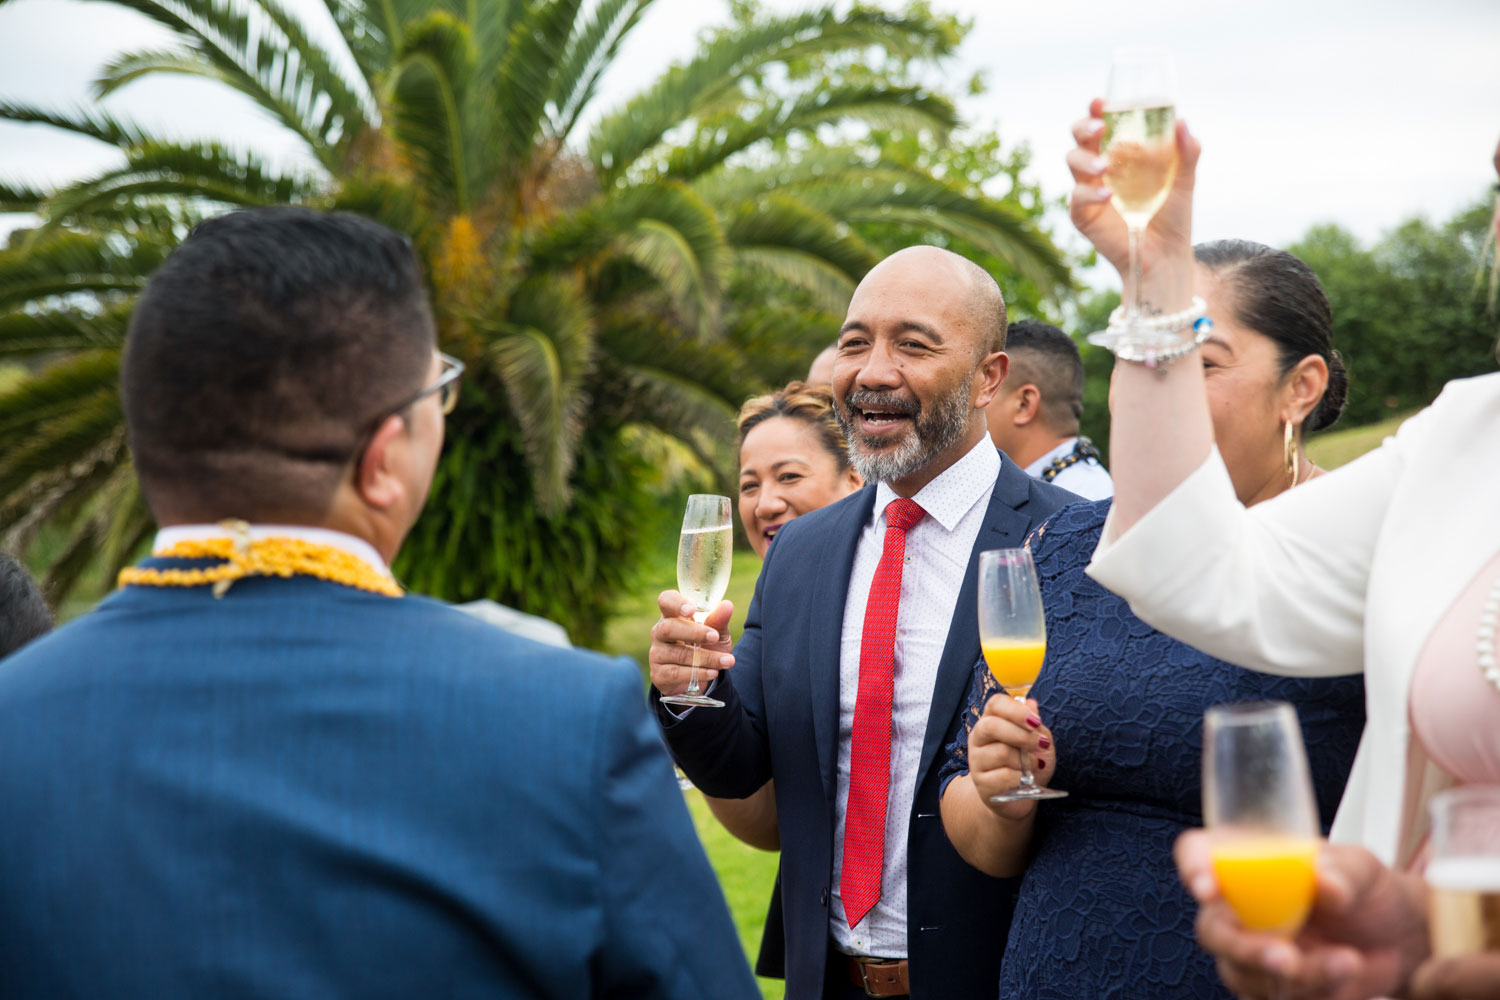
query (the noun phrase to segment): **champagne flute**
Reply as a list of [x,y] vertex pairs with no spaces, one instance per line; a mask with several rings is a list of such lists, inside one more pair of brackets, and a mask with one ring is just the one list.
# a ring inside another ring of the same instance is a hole
[[1285,702],[1243,702],[1210,707],[1204,721],[1203,814],[1209,833],[1214,872],[1219,890],[1246,928],[1290,938],[1303,926],[1314,899],[1320,825],[1298,719],[1293,707]]
[[1435,795],[1429,807],[1432,815],[1431,858],[1424,872],[1429,891],[1429,924],[1433,957],[1448,958],[1500,950],[1500,786],[1475,786],[1454,788]]
[[[688,497],[680,538],[677,563],[678,590],[697,608],[693,618],[701,624],[708,614],[722,599],[729,581],[732,556],[732,534],[729,497],[695,494]],[[698,683],[698,646],[694,643],[688,688],[680,694],[662,696],[661,701],[668,704],[722,708],[723,702],[703,694]]]
[[[1023,702],[1039,673],[1045,657],[1046,635],[1039,585],[1030,551],[1024,548],[991,550],[980,552],[978,567],[978,621],[983,656],[996,681],[1015,700]],[[1066,797],[1067,792],[1035,785],[1028,755],[1023,751],[1020,783],[1012,792],[989,797],[991,802],[1027,801]]]
[[1175,104],[1176,78],[1172,57],[1165,49],[1140,46],[1119,47],[1114,54],[1103,116],[1105,127],[1100,146],[1108,162],[1107,176],[1112,195],[1111,201],[1126,223],[1131,281],[1123,315],[1123,331],[1117,328],[1090,335],[1089,342],[1110,348],[1125,340],[1138,347],[1160,349],[1174,344],[1176,332],[1149,333],[1135,328],[1140,320],[1141,244],[1143,231],[1164,202],[1177,174],[1178,160],[1175,132]]

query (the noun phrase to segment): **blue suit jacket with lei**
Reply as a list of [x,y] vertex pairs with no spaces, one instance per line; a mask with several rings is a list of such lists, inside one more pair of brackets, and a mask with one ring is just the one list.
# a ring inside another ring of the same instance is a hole
[[715,879],[695,836],[632,664],[520,639],[427,598],[385,598],[310,578],[241,580],[220,601],[197,589],[125,588],[87,615],[0,664],[0,995],[14,997],[410,998],[758,997]]

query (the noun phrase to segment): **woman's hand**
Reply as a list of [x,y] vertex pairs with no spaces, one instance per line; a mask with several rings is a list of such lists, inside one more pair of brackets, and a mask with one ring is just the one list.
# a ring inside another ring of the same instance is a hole
[[[1142,236],[1143,299],[1155,302],[1159,311],[1171,311],[1179,306],[1152,289],[1169,277],[1167,291],[1174,293],[1178,286],[1190,289],[1192,264],[1191,219],[1196,166],[1202,145],[1190,134],[1184,121],[1175,123],[1179,165],[1171,191]],[[1070,200],[1070,215],[1076,227],[1115,268],[1126,282],[1129,278],[1127,224],[1110,202],[1106,158],[1101,154],[1103,99],[1096,99],[1090,104],[1089,116],[1072,126],[1076,147],[1066,156],[1075,184]]]
[[1003,693],[998,693],[989,699],[969,738],[969,767],[975,789],[993,812],[1007,819],[1021,819],[1031,814],[1036,806],[1036,802],[989,803],[990,796],[1012,792],[1020,784],[1022,753],[1029,757],[1036,785],[1046,786],[1055,770],[1056,754],[1049,729],[1042,724],[1035,700],[1020,702]]

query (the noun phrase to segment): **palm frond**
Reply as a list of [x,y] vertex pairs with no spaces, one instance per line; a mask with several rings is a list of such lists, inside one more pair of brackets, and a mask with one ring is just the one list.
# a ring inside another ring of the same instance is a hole
[[675,147],[666,158],[664,173],[686,179],[699,176],[756,143],[774,139],[780,141],[794,133],[814,133],[823,126],[855,121],[874,127],[932,132],[940,140],[957,124],[957,112],[950,100],[916,87],[890,87],[873,84],[854,84],[807,93],[784,105],[767,107],[751,117],[737,114],[704,122],[690,142]]
[[499,63],[494,94],[499,130],[499,155],[515,169],[527,165],[545,123],[547,104],[553,93],[556,74],[578,15],[581,0],[535,0],[524,15],[513,26],[503,59]]
[[595,320],[579,285],[552,275],[523,281],[512,296],[510,313],[488,350],[491,367],[505,386],[532,471],[536,495],[544,510],[556,513],[566,506],[575,448],[582,433],[588,398],[582,387],[591,370],[595,339]]
[[[67,410],[51,419],[41,420],[29,415],[24,422],[26,433],[17,447],[7,449],[0,461],[0,497],[7,497],[34,477],[46,475],[59,466],[67,466],[85,458],[113,435],[121,432],[121,418],[118,391],[112,386],[82,396],[75,396]],[[0,407],[9,402],[8,395],[0,398]],[[8,426],[16,421],[0,418]],[[14,434],[10,429],[0,433]]]
[[338,166],[342,142],[370,123],[373,101],[354,91],[329,58],[275,0],[217,0],[211,3],[194,3],[187,0],[109,0],[139,12],[173,32],[192,52],[196,52],[218,78],[246,95],[302,139],[312,154],[330,171]]
[[253,155],[229,149],[217,143],[180,144],[150,141],[129,148],[125,165],[55,191],[40,208],[45,220],[37,235],[46,236],[68,222],[97,213],[103,207],[146,196],[177,195],[231,206],[306,203],[322,197],[322,185],[313,179],[277,173]]
[[433,204],[451,206],[454,212],[468,211],[470,193],[465,146],[467,137],[463,113],[466,91],[472,76],[472,42],[467,26],[450,14],[435,10],[420,22],[406,26],[404,43],[394,73],[396,79],[392,99],[395,132],[404,152],[420,166],[419,176]]
[[601,0],[594,10],[588,23],[573,35],[558,70],[552,96],[555,109],[551,132],[553,140],[561,142],[570,135],[584,109],[594,97],[600,77],[613,62],[622,43],[654,0]]
[[1054,294],[1070,281],[1069,268],[1060,250],[1019,208],[1004,202],[973,196],[944,181],[912,171],[875,171],[848,179],[828,179],[792,186],[787,191],[830,215],[855,223],[876,222],[903,224],[948,234],[1008,262],[1041,288]]
[[41,189],[32,187],[22,182],[0,181],[0,211],[9,212],[34,212],[48,196],[48,192]]
[[95,350],[79,354],[51,366],[0,395],[0,437],[10,442],[35,436],[49,423],[89,409],[95,403],[113,401],[115,422],[119,423],[118,383],[120,354],[117,350]]
[[123,344],[132,306],[127,304],[97,315],[74,309],[16,311],[0,314],[0,358],[22,358],[55,351],[89,351],[99,349],[119,349]]
[[88,137],[122,148],[128,148],[150,140],[150,136],[138,126],[101,111],[80,108],[69,111],[53,111],[11,101],[0,100],[0,119],[25,124],[43,124]]
[[129,241],[118,236],[62,232],[46,238],[29,238],[23,247],[0,251],[0,308],[24,305],[48,296],[88,292],[134,291],[144,286],[146,278],[165,258],[172,246],[166,242],[144,239]]
[[898,59],[947,53],[948,43],[931,19],[916,11],[909,17],[857,6],[841,18],[826,7],[779,18],[769,18],[722,34],[710,41],[693,60],[670,69],[656,84],[601,121],[593,128],[588,153],[607,184],[621,177],[674,127],[720,102],[744,75],[772,65],[827,52],[853,51],[877,45]]

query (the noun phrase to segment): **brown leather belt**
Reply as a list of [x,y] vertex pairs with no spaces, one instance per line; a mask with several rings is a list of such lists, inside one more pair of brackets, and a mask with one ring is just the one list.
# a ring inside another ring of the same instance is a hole
[[851,982],[857,987],[861,988],[867,996],[876,998],[905,996],[909,995],[908,960],[883,960],[838,954]]

